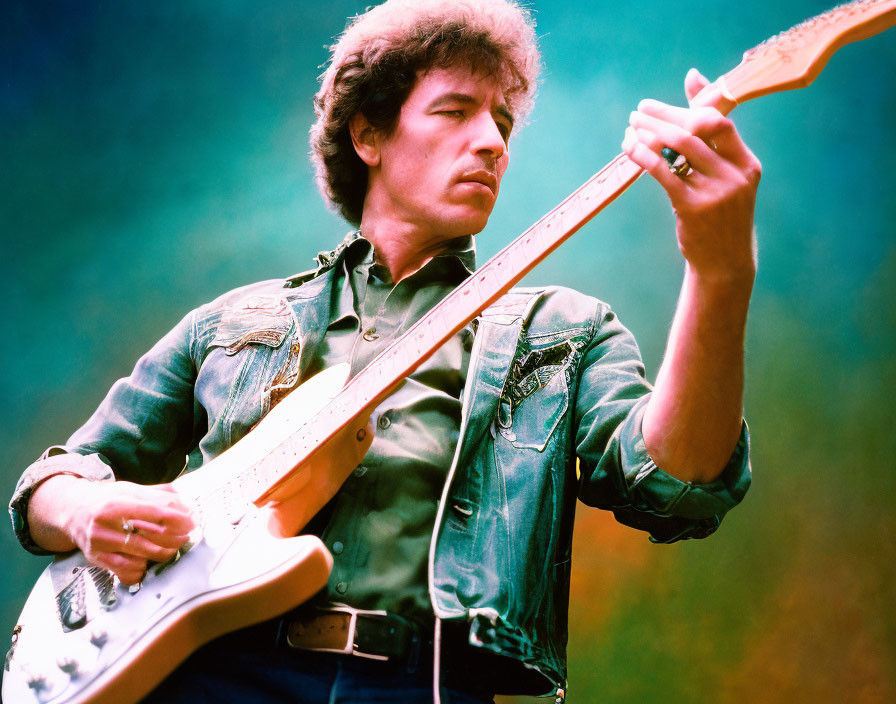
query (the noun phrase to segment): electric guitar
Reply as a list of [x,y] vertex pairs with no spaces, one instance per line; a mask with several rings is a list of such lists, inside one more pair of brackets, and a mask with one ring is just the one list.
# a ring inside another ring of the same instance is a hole
[[[349,381],[347,363],[313,376],[279,403],[245,438],[204,466],[175,480],[174,487],[195,510],[199,529],[171,562],[152,566],[141,583],[127,588],[109,572],[87,562],[80,551],[56,558],[37,581],[15,628],[4,668],[2,694],[6,704],[133,704],[148,693],[194,650],[221,634],[275,617],[309,598],[326,583],[333,559],[318,538],[296,535],[335,493],[371,445],[370,415],[413,370],[635,181],[642,170],[620,155],[478,270]],[[814,80],[832,54],[843,45],[875,35],[896,24],[896,0],[857,0],[807,21],[747,51],[741,63],[701,92],[691,105],[712,105],[727,114],[739,103],[769,93],[806,86]]]

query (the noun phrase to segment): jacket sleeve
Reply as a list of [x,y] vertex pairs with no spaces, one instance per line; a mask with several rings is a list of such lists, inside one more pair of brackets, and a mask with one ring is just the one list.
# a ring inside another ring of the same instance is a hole
[[644,368],[635,339],[603,303],[598,303],[597,329],[581,360],[581,374],[575,404],[575,447],[579,462],[579,497],[586,504],[610,510],[621,523],[649,532],[653,542],[673,542],[681,539],[706,537],[717,529],[725,513],[741,501],[750,485],[749,436],[745,422],[733,453],[720,477],[711,483],[701,484],[679,480],[658,467],[647,452],[641,430],[643,414],[652,390],[644,375]]
[[196,373],[191,347],[194,339],[195,316],[191,313],[139,360],[130,376],[116,382],[91,418],[62,445],[49,448],[20,477],[9,506],[14,532],[24,548],[36,554],[49,554],[32,541],[27,523],[28,501],[39,484],[54,475],[70,474],[97,481],[119,479],[145,484],[171,481],[182,469],[202,418],[201,408],[195,407],[193,389]]

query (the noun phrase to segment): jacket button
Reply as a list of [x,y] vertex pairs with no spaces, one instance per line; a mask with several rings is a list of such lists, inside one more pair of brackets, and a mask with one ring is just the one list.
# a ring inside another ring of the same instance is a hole
[[343,543],[339,541],[335,541],[332,546],[332,550],[333,554],[338,555],[342,553],[344,549]]
[[363,477],[366,473],[368,471],[366,466],[360,465],[355,469],[353,473],[355,477]]
[[373,341],[379,339],[379,335],[378,335],[374,326],[365,331],[362,337],[366,341]]
[[347,591],[348,586],[346,582],[340,582],[336,584],[336,589],[338,593],[343,594]]
[[391,421],[389,417],[385,414],[380,415],[377,421],[377,424],[380,429],[387,429],[391,425]]

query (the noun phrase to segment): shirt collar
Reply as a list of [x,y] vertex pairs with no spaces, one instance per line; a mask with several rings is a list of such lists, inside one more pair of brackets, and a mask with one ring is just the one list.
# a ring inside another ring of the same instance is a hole
[[[374,247],[358,230],[349,234],[338,248],[332,252],[337,256],[344,248],[345,254],[345,265],[347,270],[351,270],[360,263],[372,263],[374,258]],[[456,259],[469,276],[476,269],[476,255],[474,236],[468,235],[459,237],[451,241],[448,247],[432,259]],[[330,253],[321,253],[321,255]]]

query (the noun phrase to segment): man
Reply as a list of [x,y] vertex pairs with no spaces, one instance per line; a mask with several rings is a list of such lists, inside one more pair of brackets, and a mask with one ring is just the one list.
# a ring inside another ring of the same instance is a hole
[[[235,633],[203,648],[151,694],[147,701],[427,701],[434,695],[452,701],[489,701],[496,692],[564,693],[567,606],[574,499],[614,511],[618,519],[664,542],[709,535],[748,488],[749,468],[741,411],[744,326],[755,267],[751,220],[760,167],[727,119],[711,108],[688,110],[645,100],[633,114],[623,149],[665,187],[677,216],[676,236],[687,266],[663,367],[653,390],[645,380],[636,344],[605,304],[561,288],[515,290],[433,355],[373,414],[378,433],[370,450],[331,502],[303,530],[320,535],[335,557],[325,593],[284,620]],[[504,0],[469,2],[391,0],[358,18],[339,39],[317,97],[312,147],[319,183],[327,199],[358,229],[308,273],[238,289],[193,312],[142,358],[131,376],[117,383],[89,422],[62,447],[52,448],[23,474],[10,506],[17,535],[32,552],[80,550],[128,584],[140,581],[149,561],[165,561],[185,542],[194,520],[170,485],[188,455],[190,469],[208,461],[245,435],[286,393],[324,367],[346,360],[359,371],[474,269],[471,237],[485,228],[509,162],[511,133],[531,107],[539,61],[529,15]],[[329,609],[336,602],[363,611],[369,659],[329,654],[294,630],[320,632],[347,614]],[[664,146],[677,150],[691,167],[672,171],[660,155]],[[685,79],[689,99],[707,85],[695,71]]]

